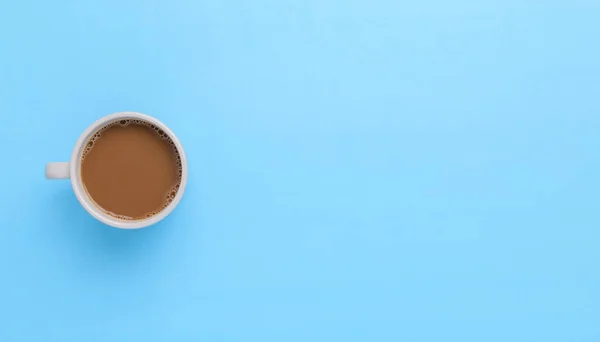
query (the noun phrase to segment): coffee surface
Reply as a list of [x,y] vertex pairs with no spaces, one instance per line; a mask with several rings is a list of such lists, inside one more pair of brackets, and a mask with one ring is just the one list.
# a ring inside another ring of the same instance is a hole
[[159,128],[139,120],[122,120],[106,126],[94,134],[88,142],[82,157],[81,171],[82,181],[89,196],[104,212],[121,219],[132,220],[148,218],[159,213],[171,202],[179,188],[181,180],[181,158],[172,140]]

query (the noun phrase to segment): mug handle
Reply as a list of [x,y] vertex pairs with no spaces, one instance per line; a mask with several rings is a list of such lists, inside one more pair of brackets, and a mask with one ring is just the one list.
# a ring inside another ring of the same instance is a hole
[[45,174],[47,179],[66,179],[70,178],[70,162],[52,162],[46,164]]

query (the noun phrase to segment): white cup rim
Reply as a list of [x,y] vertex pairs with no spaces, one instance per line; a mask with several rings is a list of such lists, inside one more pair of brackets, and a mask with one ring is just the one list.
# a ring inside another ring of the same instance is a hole
[[[98,120],[88,127],[80,136],[73,150],[70,161],[70,178],[72,186],[76,196],[80,203],[93,217],[106,224],[117,228],[126,229],[135,229],[147,227],[160,221],[169,215],[178,204],[182,197],[187,183],[188,171],[186,155],[181,144],[174,133],[163,123],[157,119],[151,116],[137,112],[118,112],[103,117]],[[119,219],[108,214],[93,202],[85,190],[81,177],[81,156],[86,145],[91,136],[99,129],[114,121],[122,120],[125,119],[141,120],[157,126],[167,134],[172,140],[180,155],[182,173],[180,186],[175,196],[170,204],[157,214],[145,219],[137,220],[127,220]]]

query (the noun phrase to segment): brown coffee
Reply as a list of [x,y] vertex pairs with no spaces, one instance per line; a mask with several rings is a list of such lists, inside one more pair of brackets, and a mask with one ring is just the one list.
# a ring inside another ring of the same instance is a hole
[[108,214],[121,219],[130,220],[144,219],[159,213],[173,200],[180,186],[182,172],[180,155],[172,139],[158,127],[140,120],[121,120],[110,124],[97,131],[88,142],[81,160],[81,177],[88,195],[98,206]]

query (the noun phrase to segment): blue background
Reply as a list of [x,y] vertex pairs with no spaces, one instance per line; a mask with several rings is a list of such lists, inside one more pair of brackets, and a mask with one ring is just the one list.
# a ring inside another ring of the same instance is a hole
[[[600,341],[600,319],[600,151],[600,3],[596,1],[402,1],[398,0],[218,1],[76,1],[0,1],[0,150],[3,158],[0,242],[0,341],[476,341]],[[163,120],[179,137],[189,157],[189,186],[181,204],[168,219],[146,230],[122,231],[99,224],[80,207],[67,181],[45,181],[43,171],[45,162],[67,160],[80,133],[95,120],[114,111],[142,111]]]

